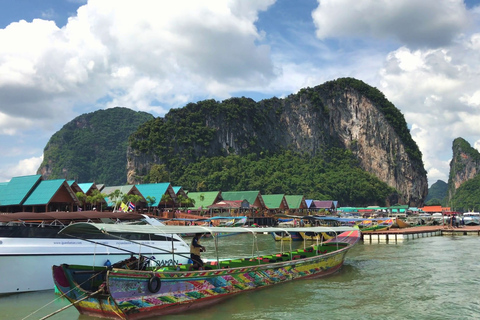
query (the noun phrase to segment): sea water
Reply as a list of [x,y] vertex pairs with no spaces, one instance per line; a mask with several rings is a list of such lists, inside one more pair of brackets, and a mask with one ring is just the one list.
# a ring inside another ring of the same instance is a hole
[[[238,295],[214,306],[181,314],[156,318],[165,320],[232,319],[341,319],[480,319],[480,236],[436,236],[411,240],[396,244],[365,244],[361,242],[347,254],[344,265],[340,271],[333,275],[321,279],[299,280],[251,292]],[[0,297],[0,319],[39,319],[68,305],[67,301],[57,297],[51,289],[43,292],[16,294]],[[220,240],[219,249],[220,258],[242,254],[248,256],[257,250],[251,235],[235,235]],[[271,252],[271,250],[281,250],[281,244],[268,235],[259,235],[256,243],[260,252]],[[48,319],[60,319],[96,320],[97,318],[79,315],[75,308],[71,307]],[[203,239],[202,244],[208,248],[203,258],[211,258],[215,256],[214,244],[211,239]],[[301,242],[292,244],[294,248],[304,246]],[[285,250],[289,250],[289,244],[284,242]]]

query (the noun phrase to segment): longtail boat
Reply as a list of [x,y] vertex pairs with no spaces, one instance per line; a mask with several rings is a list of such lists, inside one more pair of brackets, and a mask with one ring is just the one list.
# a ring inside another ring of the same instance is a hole
[[185,228],[190,228],[190,232],[210,232],[215,238],[217,259],[205,264],[203,270],[192,270],[192,265],[162,266],[152,266],[150,259],[142,256],[136,259],[122,261],[109,267],[99,267],[61,264],[53,267],[53,279],[58,289],[77,309],[81,314],[112,319],[140,319],[185,311],[214,304],[233,295],[297,279],[316,278],[332,274],[342,267],[346,253],[359,241],[361,234],[359,230],[349,227],[327,228],[323,227],[303,228],[290,228],[294,232],[335,232],[337,236],[323,243],[319,242],[303,249],[266,255],[253,255],[249,258],[222,260],[218,259],[218,238],[215,234],[225,232],[253,233],[255,240],[257,233],[270,232],[279,232],[279,228],[186,227],[128,226],[82,223],[66,227],[62,233],[118,233],[119,229],[131,233],[177,234],[185,232]]
[[334,234],[325,232],[320,233],[306,232],[300,232],[300,236],[301,236],[303,240],[315,241],[316,240],[322,240],[322,241],[334,238],[335,236]]
[[300,234],[301,233],[297,232],[290,231],[288,232],[282,231],[280,232],[272,232],[271,234],[275,241],[302,241],[303,239]]

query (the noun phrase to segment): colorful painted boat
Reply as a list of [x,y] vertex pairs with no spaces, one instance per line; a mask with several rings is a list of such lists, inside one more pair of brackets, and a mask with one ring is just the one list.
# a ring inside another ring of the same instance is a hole
[[396,219],[395,217],[395,221],[393,225],[391,226],[398,228],[407,228],[412,226],[408,223],[397,217]]
[[[122,262],[112,268],[68,265],[53,266],[53,277],[58,289],[77,309],[82,314],[97,317],[116,319],[138,319],[175,313],[211,305],[233,295],[297,279],[316,278],[332,274],[342,267],[346,253],[359,241],[361,235],[360,231],[349,227],[336,228],[344,232],[322,244],[316,244],[305,249],[289,252],[249,258],[215,261],[205,266],[205,270],[190,271],[190,265],[179,265],[175,267],[148,267],[148,262],[142,257],[138,260]],[[78,226],[80,232],[94,231],[106,233],[114,230],[105,229],[102,225],[95,226]],[[183,233],[177,228],[161,228],[164,233]],[[319,226],[310,230],[294,230],[298,231],[325,232]],[[208,233],[227,232],[216,228],[209,228]],[[237,232],[249,232],[253,234],[260,231],[252,229]],[[273,233],[275,228],[260,228]],[[205,233],[206,229],[198,229]],[[77,227],[72,226],[71,232]]]
[[271,234],[273,237],[275,241],[302,241],[303,239],[300,234],[299,232],[295,232],[291,231],[287,232],[283,231],[278,231],[276,232],[272,232]]
[[313,233],[315,232],[301,232],[299,233],[303,240],[312,241],[325,241],[331,239],[335,237],[335,234],[331,232]]
[[380,231],[389,230],[392,226],[394,222],[394,220],[392,219],[388,219],[384,220],[381,220],[373,221],[373,223],[368,226],[362,227],[359,226],[361,231],[363,232],[374,231]]

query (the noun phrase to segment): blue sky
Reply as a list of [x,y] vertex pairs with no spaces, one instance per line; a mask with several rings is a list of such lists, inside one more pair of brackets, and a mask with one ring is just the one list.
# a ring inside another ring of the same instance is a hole
[[413,137],[421,149],[430,185],[439,179],[447,181],[452,142],[456,137],[463,137],[476,148],[480,147],[480,14],[479,1],[445,0],[318,0],[199,1],[195,0],[162,1],[150,0],[127,1],[119,0],[1,0],[0,5],[0,140],[5,151],[0,159],[0,181],[8,181],[11,177],[35,173],[42,161],[43,149],[51,136],[65,124],[80,114],[117,106],[150,112],[155,116],[163,116],[169,109],[181,107],[188,103],[210,98],[221,100],[234,96],[246,96],[258,100],[275,96],[284,97],[305,87],[312,87],[340,77],[354,77],[378,88],[404,114]]

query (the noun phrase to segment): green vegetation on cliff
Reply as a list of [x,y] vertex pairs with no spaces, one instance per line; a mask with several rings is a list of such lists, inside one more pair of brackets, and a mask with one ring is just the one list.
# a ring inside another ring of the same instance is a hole
[[44,159],[37,173],[42,173],[49,179],[56,179],[60,178],[75,179],[79,182],[90,182],[103,183],[109,185],[118,185],[126,183],[126,154],[128,137],[142,124],[154,117],[146,112],[137,112],[130,109],[117,107],[111,109],[101,110],[79,116],[65,125],[51,137],[44,150]]
[[448,191],[448,184],[445,182],[441,180],[437,180],[429,189],[429,190],[428,194],[425,200],[425,204],[428,205],[446,205],[446,198]]
[[[454,210],[459,211],[469,211],[471,210],[480,211],[480,176],[477,174],[474,178],[467,180],[469,173],[468,171],[479,172],[480,168],[480,153],[474,148],[464,139],[459,137],[453,141],[453,156],[450,166],[450,170],[448,186],[451,197],[447,204]],[[455,185],[457,181],[455,179],[462,181],[466,180],[455,190]]]
[[449,203],[452,210],[463,212],[470,211],[480,211],[480,175],[478,175],[473,178],[463,183],[456,191]]
[[336,148],[328,149],[327,157],[317,156],[313,158],[288,151],[261,156],[254,154],[243,156],[234,155],[202,158],[197,162],[189,164],[178,170],[168,172],[166,165],[155,165],[149,173],[143,177],[143,182],[171,181],[177,185],[182,185],[184,189],[192,191],[233,190],[260,190],[262,194],[301,194],[312,199],[336,199],[343,205],[385,205],[388,198],[395,202],[395,190],[359,168],[350,151]]

